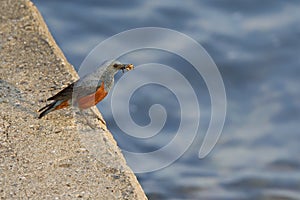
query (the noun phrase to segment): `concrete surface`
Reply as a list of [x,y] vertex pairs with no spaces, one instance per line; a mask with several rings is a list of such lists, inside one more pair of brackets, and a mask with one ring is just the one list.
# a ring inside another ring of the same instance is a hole
[[0,4],[0,145],[0,199],[74,199],[78,198],[87,199],[147,199],[132,171],[128,168],[123,157],[116,143],[106,127],[92,114],[91,110],[87,111],[84,117],[71,108],[53,112],[41,120],[37,120],[37,110],[46,104],[45,100],[73,81],[77,79],[77,75],[73,68],[68,62],[54,41],[37,9],[29,0],[2,0]]

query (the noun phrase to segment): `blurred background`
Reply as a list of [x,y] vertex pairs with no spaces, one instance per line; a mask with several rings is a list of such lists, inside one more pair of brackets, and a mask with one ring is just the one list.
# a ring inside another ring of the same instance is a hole
[[[109,37],[129,29],[148,26],[169,28],[186,34],[200,43],[206,50],[216,63],[223,78],[227,96],[227,114],[225,126],[219,141],[211,153],[203,159],[198,159],[198,152],[210,119],[210,101],[206,86],[201,77],[194,77],[192,67],[186,67],[181,73],[190,80],[197,93],[201,110],[200,127],[199,132],[193,143],[181,158],[171,165],[163,169],[149,173],[136,174],[149,199],[291,199],[300,199],[300,139],[299,135],[300,105],[300,55],[300,0],[204,0],[200,1],[194,0],[184,2],[177,0],[153,1],[67,0],[63,1],[55,0],[49,1],[33,0],[43,16],[52,34],[70,62],[77,70],[83,60],[96,45]],[[140,125],[147,125],[149,121],[148,110],[152,104],[161,104],[169,114],[165,126],[159,134],[149,139],[138,139],[128,136],[119,129],[112,116],[109,106],[110,96],[102,102],[98,106],[121,149],[139,152],[148,152],[160,148],[169,142],[176,133],[180,119],[180,109],[176,96],[166,88],[156,85],[147,85],[138,89],[131,98],[130,109],[133,120]],[[147,50],[135,53],[146,63],[156,62],[173,66],[189,64],[183,60],[165,52]],[[118,73],[116,80],[121,77]],[[129,61],[135,64],[135,60]]]

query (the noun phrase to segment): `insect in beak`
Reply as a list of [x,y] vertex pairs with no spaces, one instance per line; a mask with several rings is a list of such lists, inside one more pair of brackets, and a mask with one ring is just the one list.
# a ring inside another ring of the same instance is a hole
[[124,70],[129,71],[133,69],[134,69],[134,65],[132,64],[125,64],[121,69],[124,74]]
[[129,64],[125,67],[127,71],[129,71],[133,69],[134,69],[134,65],[133,64]]

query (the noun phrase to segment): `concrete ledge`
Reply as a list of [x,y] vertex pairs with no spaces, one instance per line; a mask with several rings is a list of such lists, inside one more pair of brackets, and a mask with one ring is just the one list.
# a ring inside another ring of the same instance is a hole
[[[112,136],[103,124],[93,116],[90,109],[84,116],[74,113],[72,109],[66,109],[49,114],[44,118],[38,121],[36,110],[45,104],[44,100],[57,92],[72,81],[78,78],[74,69],[67,61],[50,34],[42,18],[36,8],[29,0],[3,0],[0,5],[0,109],[0,199],[72,199],[76,198],[91,199],[147,199],[132,171],[128,168],[123,157]],[[86,125],[87,119],[95,128]]]

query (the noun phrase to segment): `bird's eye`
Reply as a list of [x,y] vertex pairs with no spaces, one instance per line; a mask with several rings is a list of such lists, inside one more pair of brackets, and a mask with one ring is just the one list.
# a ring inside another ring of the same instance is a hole
[[116,68],[118,67],[118,64],[116,64],[112,65]]

